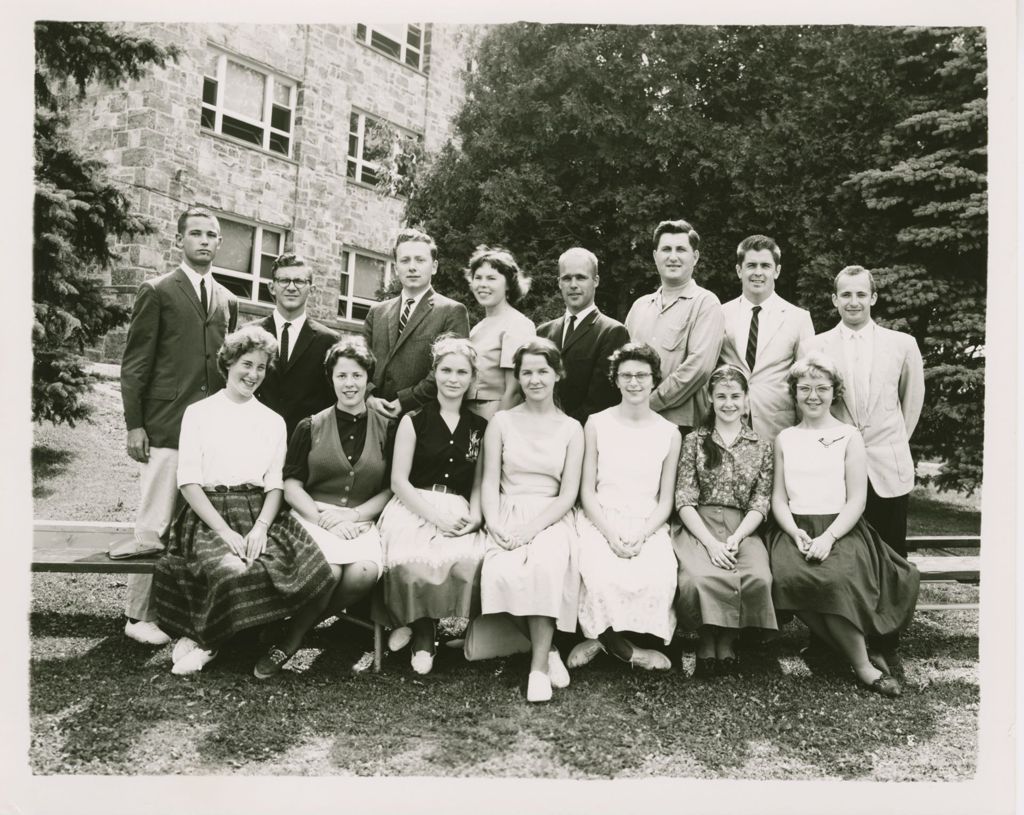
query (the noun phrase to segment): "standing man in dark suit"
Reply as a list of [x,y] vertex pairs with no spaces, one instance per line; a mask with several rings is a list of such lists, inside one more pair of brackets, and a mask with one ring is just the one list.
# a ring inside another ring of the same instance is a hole
[[464,305],[439,294],[431,288],[431,279],[437,268],[437,246],[430,236],[418,229],[402,229],[397,236],[394,248],[394,268],[403,288],[399,296],[373,306],[365,319],[364,332],[367,343],[378,361],[373,379],[373,395],[367,398],[367,407],[390,417],[396,417],[435,398],[436,388],[432,372],[431,344],[440,334],[450,332],[465,339],[469,335],[468,312]]
[[301,419],[312,415],[333,404],[337,399],[324,371],[324,362],[327,352],[340,338],[337,333],[305,315],[306,303],[313,287],[312,271],[303,258],[293,253],[284,253],[276,259],[273,266],[273,281],[268,285],[277,305],[274,312],[260,323],[262,327],[278,338],[280,351],[277,364],[269,369],[256,397],[285,419],[288,438]]
[[[124,557],[164,548],[160,540],[169,528],[178,491],[176,475],[180,426],[185,408],[224,387],[224,380],[217,368],[217,354],[226,334],[234,330],[237,322],[237,301],[209,272],[222,239],[218,221],[209,210],[191,207],[179,217],[175,242],[182,251],[183,260],[176,270],[142,283],[136,296],[121,367],[121,388],[127,432],[126,448],[129,456],[140,463],[141,499],[136,519],[134,540],[111,548],[112,557]],[[150,604],[152,578],[148,575],[131,575],[128,582],[125,635],[144,644],[163,645],[170,639],[155,623],[156,615]]]
[[624,325],[600,312],[594,302],[596,289],[599,284],[598,258],[587,249],[576,247],[567,250],[558,258],[559,289],[566,306],[566,314],[540,326],[537,330],[538,335],[553,341],[562,353],[566,376],[556,384],[556,395],[564,412],[584,425],[589,416],[618,403],[622,396],[608,379],[608,358],[616,350],[629,341],[629,334]]

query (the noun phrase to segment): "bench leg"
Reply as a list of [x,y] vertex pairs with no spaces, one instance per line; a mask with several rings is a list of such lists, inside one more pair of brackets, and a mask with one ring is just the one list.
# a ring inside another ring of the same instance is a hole
[[374,623],[374,672],[377,673],[381,672],[383,653],[383,626],[378,623]]

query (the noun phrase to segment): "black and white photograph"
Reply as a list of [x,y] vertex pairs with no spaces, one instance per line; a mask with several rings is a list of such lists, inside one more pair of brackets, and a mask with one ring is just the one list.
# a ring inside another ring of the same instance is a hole
[[797,2],[693,9],[665,4],[474,5],[57,5],[20,8],[6,38],[17,97],[8,210],[17,232],[3,435],[8,538],[5,690],[13,735],[3,738],[0,812],[573,812],[682,808],[695,812],[1014,812],[1017,450],[1017,24],[1012,3],[897,2],[856,8]]

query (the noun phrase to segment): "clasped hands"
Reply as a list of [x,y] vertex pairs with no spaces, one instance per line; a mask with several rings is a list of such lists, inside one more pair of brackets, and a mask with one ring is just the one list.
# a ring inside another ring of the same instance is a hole
[[268,526],[264,521],[258,520],[253,526],[247,535],[243,536],[226,526],[222,529],[217,531],[217,535],[224,541],[235,555],[247,565],[259,558],[266,548]]
[[359,536],[368,526],[368,522],[361,522],[357,511],[353,508],[331,507],[320,512],[318,517],[317,524],[338,537],[345,540],[351,540]]
[[737,562],[737,555],[741,539],[734,534],[730,534],[723,542],[716,538],[709,542],[704,542],[704,546],[713,565],[726,570],[735,570]]
[[817,537],[813,538],[806,531],[798,528],[794,540],[798,548],[808,562],[820,562],[828,557],[835,542],[830,532],[824,532]]

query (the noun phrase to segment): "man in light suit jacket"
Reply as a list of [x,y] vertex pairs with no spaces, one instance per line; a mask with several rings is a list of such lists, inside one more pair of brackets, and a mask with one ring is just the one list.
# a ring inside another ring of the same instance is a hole
[[257,398],[284,418],[289,439],[292,432],[301,419],[312,415],[335,403],[336,396],[324,370],[324,361],[328,351],[340,338],[337,333],[305,315],[306,303],[313,288],[312,270],[301,256],[285,252],[274,261],[273,280],[268,286],[277,303],[274,312],[259,324],[279,340],[279,355],[276,365],[269,368],[263,383],[256,394]]
[[437,268],[437,250],[434,239],[418,229],[403,229],[396,238],[394,249],[394,269],[403,287],[400,296],[372,306],[364,322],[364,333],[367,343],[377,360],[373,381],[373,394],[366,399],[368,407],[390,417],[396,417],[420,406],[436,397],[436,386],[432,372],[431,345],[440,334],[448,332],[465,339],[469,333],[468,312],[464,305],[441,295],[432,289],[431,280]]
[[725,322],[725,333],[720,360],[741,369],[748,378],[750,415],[753,429],[764,440],[773,442],[780,431],[797,423],[795,409],[787,382],[788,371],[797,358],[800,344],[815,335],[809,312],[786,301],[775,293],[775,283],[781,272],[781,251],[774,240],[762,235],[753,235],[744,239],[738,246],[736,271],[741,283],[741,296],[723,305],[722,311]]
[[[871,318],[871,308],[877,300],[873,277],[868,270],[860,266],[848,266],[837,274],[832,300],[842,320],[835,328],[816,336],[801,346],[801,355],[816,349],[830,357],[843,375],[844,394],[832,404],[832,413],[839,420],[857,427],[863,436],[867,460],[868,494],[864,517],[893,549],[905,558],[908,498],[914,484],[915,471],[909,444],[922,410],[925,388],[922,357],[915,339],[910,335],[880,327]],[[879,640],[879,647],[891,657],[898,641],[894,636]]]
[[590,250],[576,247],[565,251],[558,260],[559,288],[567,309],[565,315],[538,326],[537,335],[553,341],[562,353],[566,376],[556,384],[556,395],[564,412],[584,425],[589,416],[620,402],[622,396],[608,379],[608,359],[613,352],[629,341],[629,335],[624,325],[600,312],[594,302],[596,288],[599,284],[598,259]]
[[[136,296],[121,366],[121,389],[127,433],[127,453],[140,464],[141,498],[135,525],[135,540],[112,548],[111,556],[125,557],[163,548],[160,540],[168,530],[178,492],[176,475],[181,418],[187,406],[213,394],[226,384],[217,367],[217,354],[226,334],[234,330],[237,322],[237,302],[232,294],[214,280],[210,270],[221,241],[219,223],[213,214],[202,208],[190,208],[179,217],[175,242],[184,255],[180,267],[141,285]],[[129,576],[125,634],[138,642],[160,646],[170,639],[155,623],[156,615],[150,604],[152,578],[148,575]]]

